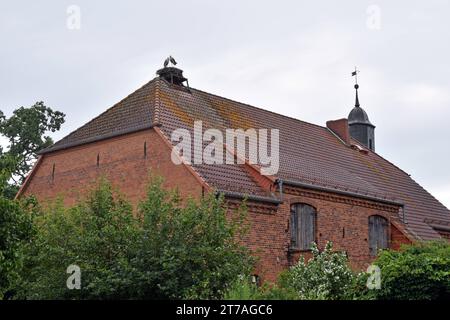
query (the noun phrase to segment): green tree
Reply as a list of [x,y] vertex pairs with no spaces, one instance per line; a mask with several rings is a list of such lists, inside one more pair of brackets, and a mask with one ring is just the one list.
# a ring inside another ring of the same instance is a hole
[[[139,231],[138,220],[134,217],[131,205],[115,192],[107,182],[102,180],[96,189],[91,192],[87,198],[71,208],[65,208],[60,199],[38,216],[35,220],[37,233],[32,242],[27,249],[27,260],[23,275],[23,281],[19,291],[19,298],[44,299],[99,299],[118,298],[123,297],[118,290],[122,287],[121,282],[124,277],[121,273],[126,271],[129,254],[132,247],[136,242]],[[65,272],[70,265],[80,266],[82,283],[81,290],[69,290],[65,284],[69,275]]]
[[18,187],[22,184],[36,159],[38,151],[53,144],[52,139],[45,133],[58,131],[64,122],[65,115],[61,112],[55,111],[48,107],[42,102],[37,102],[29,108],[21,107],[15,110],[9,119],[0,110],[0,134],[8,140],[7,152],[0,147],[0,168],[7,166],[14,166],[9,180],[13,182],[8,188],[3,189],[9,197],[17,191]]
[[161,179],[154,179],[149,187],[146,199],[140,206],[140,214],[143,220],[143,226],[140,244],[132,261],[134,273],[130,273],[133,285],[132,296],[137,298],[190,299],[209,299],[222,297],[226,288],[234,282],[239,275],[248,275],[253,265],[253,260],[248,249],[241,244],[241,240],[246,231],[245,223],[246,211],[245,205],[235,211],[229,212],[224,203],[223,197],[216,197],[213,193],[197,202],[191,199],[183,205],[177,192],[163,190]]
[[3,153],[0,145],[0,197],[5,197],[8,199],[13,199],[17,192],[18,186],[10,183],[12,175],[16,168],[18,163],[18,158],[8,153]]

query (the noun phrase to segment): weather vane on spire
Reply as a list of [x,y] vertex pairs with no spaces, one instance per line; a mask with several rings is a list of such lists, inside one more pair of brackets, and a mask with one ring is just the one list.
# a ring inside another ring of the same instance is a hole
[[358,71],[355,65],[355,71],[353,71],[351,75],[354,76],[355,76],[355,83],[354,87],[356,90],[355,102],[355,106],[358,107],[360,106],[358,94],[358,89],[359,87],[357,79],[357,74],[359,73],[359,69]]
[[361,71],[357,70],[357,68],[355,65],[355,71],[354,71],[350,74],[353,76],[355,76],[355,86],[356,86],[358,85],[357,74]]
[[174,64],[174,67],[177,63],[174,58],[170,55],[164,62],[164,67],[167,67],[170,61],[170,64],[171,62],[173,66]]

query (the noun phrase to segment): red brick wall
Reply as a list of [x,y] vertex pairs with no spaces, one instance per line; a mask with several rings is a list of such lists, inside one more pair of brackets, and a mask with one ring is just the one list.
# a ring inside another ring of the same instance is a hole
[[266,213],[254,212],[249,205],[248,222],[249,226],[248,233],[244,239],[244,243],[247,245],[257,258],[257,263],[255,273],[263,280],[275,281],[279,273],[284,269],[288,267],[287,258],[287,254],[289,234],[287,229],[288,227],[286,216],[283,211],[272,211],[272,213]]
[[396,250],[400,249],[401,245],[404,244],[411,244],[411,241],[401,232],[395,226],[391,226],[391,248],[395,250]]
[[[191,196],[196,197],[201,196],[202,188],[197,179],[182,165],[174,165],[171,160],[169,147],[153,129],[134,133],[51,153],[44,155],[33,176],[23,191],[24,195],[35,194],[39,200],[44,201],[52,199],[59,195],[63,196],[66,205],[71,205],[103,175],[116,187],[134,203],[144,197],[150,171],[166,178],[165,186],[172,188],[177,187],[183,197]],[[147,158],[144,157],[144,142],[147,142]],[[54,179],[52,179],[53,163],[55,167]],[[99,166],[97,166],[97,155],[99,155]]]

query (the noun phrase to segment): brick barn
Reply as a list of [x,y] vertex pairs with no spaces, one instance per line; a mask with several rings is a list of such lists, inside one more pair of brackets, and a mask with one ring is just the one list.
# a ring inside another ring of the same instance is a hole
[[[375,152],[375,127],[359,104],[357,84],[355,105],[347,119],[326,122],[326,126],[319,126],[191,88],[181,70],[172,66],[159,69],[155,78],[101,114],[40,153],[38,161],[18,193],[18,197],[34,194],[40,201],[48,201],[62,194],[67,205],[72,204],[103,174],[135,204],[144,196],[150,170],[164,176],[166,187],[177,187],[183,197],[199,198],[207,192],[222,192],[232,208],[247,197],[251,227],[245,243],[260,257],[255,274],[266,280],[275,280],[279,272],[295,262],[300,255],[310,255],[310,243],[315,240],[321,248],[328,241],[332,241],[335,249],[346,251],[353,268],[366,268],[380,248],[398,248],[401,243],[442,238],[450,239],[450,211],[404,172]],[[273,175],[262,175],[259,164],[252,164],[246,159],[240,164],[176,164],[171,160],[172,142],[171,133],[180,127],[192,132],[194,121],[203,121],[203,130],[214,128],[223,131],[227,128],[258,129],[279,129],[279,171]]]

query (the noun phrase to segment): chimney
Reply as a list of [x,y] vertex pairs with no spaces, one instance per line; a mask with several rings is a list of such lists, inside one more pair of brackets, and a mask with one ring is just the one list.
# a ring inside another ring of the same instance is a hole
[[335,120],[331,121],[327,121],[326,125],[328,129],[332,131],[335,134],[348,145],[350,145],[350,135],[348,123],[348,120],[344,118],[344,119]]

